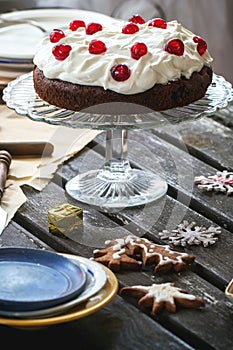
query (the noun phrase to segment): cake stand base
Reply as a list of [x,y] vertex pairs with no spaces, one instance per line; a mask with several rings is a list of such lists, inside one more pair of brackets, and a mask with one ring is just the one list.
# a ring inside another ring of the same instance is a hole
[[131,168],[127,155],[127,130],[106,130],[106,151],[105,164],[99,169],[91,170],[76,176],[66,183],[66,190],[69,195],[75,199],[102,208],[122,208],[143,205],[159,198],[167,192],[167,185],[166,181],[157,175],[149,171],[133,168]]
[[82,202],[104,208],[119,208],[136,206],[145,204],[153,201],[164,195],[167,191],[167,184],[165,180],[154,174],[143,170],[133,169],[129,169],[123,173],[113,174],[113,172],[105,169],[100,169],[87,172],[76,176],[66,183],[66,192],[73,198]]

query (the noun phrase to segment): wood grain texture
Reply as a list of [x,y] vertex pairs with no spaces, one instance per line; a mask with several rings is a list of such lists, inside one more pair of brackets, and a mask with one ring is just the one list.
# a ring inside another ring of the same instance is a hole
[[[144,268],[139,272],[122,271],[116,274],[120,286],[169,282],[173,281],[176,285],[205,300],[206,307],[194,310],[179,308],[174,315],[163,310],[157,316],[152,316],[147,308],[139,308],[135,300],[124,299],[118,295],[111,303],[98,312],[83,319],[64,325],[59,325],[40,330],[41,340],[56,335],[56,341],[68,336],[81,338],[85,345],[84,349],[188,349],[227,350],[233,347],[232,335],[233,323],[233,303],[224,293],[224,289],[232,277],[233,215],[232,197],[228,197],[223,194],[201,192],[193,183],[194,177],[201,174],[209,175],[224,167],[226,162],[231,169],[231,161],[227,162],[224,152],[216,145],[223,145],[230,152],[233,140],[229,129],[222,126],[216,131],[216,121],[212,126],[208,119],[199,123],[183,124],[179,131],[186,143],[179,144],[179,139],[171,129],[162,130],[156,135],[151,131],[134,131],[129,133],[129,156],[132,166],[147,169],[155,173],[160,172],[166,179],[169,185],[168,194],[154,202],[144,206],[119,210],[113,213],[101,212],[96,208],[74,200],[67,195],[64,189],[65,183],[74,176],[88,170],[100,168],[104,162],[105,134],[101,134],[83,150],[61,166],[53,180],[43,191],[39,192],[27,186],[22,187],[29,200],[18,211],[13,221],[3,233],[0,242],[3,246],[17,241],[17,245],[32,245],[41,249],[40,240],[47,247],[56,251],[77,254],[88,258],[92,256],[93,249],[103,246],[105,237],[117,237],[133,233],[150,239],[157,243],[168,245],[168,241],[160,239],[159,232],[165,229],[172,229],[183,220],[194,221],[200,226],[221,225],[221,234],[217,242],[213,245],[205,248],[201,246],[174,247],[175,250],[195,255],[195,262],[179,274],[173,273],[158,275],[154,273],[153,267]],[[51,234],[48,229],[48,210],[65,202],[82,207],[84,228],[82,235],[63,238]],[[10,329],[3,334],[25,337],[25,331]],[[39,339],[38,333],[33,331],[34,341]]]
[[[174,281],[179,286],[198,296],[203,297],[206,302],[206,308],[199,310],[180,310],[175,315],[164,312],[159,316],[159,320],[163,325],[167,324],[168,329],[181,337],[188,343],[191,331],[193,342],[191,345],[206,346],[206,339],[209,347],[214,346],[220,347],[223,343],[225,349],[231,345],[231,333],[233,325],[232,314],[232,306],[222,291],[215,287],[210,283],[197,275],[191,268],[187,268],[187,270],[178,274],[172,273],[162,276],[157,276],[153,273],[153,269],[147,269],[141,272],[128,273],[121,273],[117,275],[120,285],[147,284],[154,282],[156,283],[170,281]],[[46,194],[38,193],[30,190],[26,192],[29,200],[19,211],[17,218],[25,227],[34,225],[37,229],[38,236],[43,236],[46,243],[50,243],[51,238],[47,228],[44,224],[48,205],[62,198],[64,190],[52,183],[46,187]],[[56,249],[60,251],[65,251],[87,257],[90,257],[93,248],[87,247],[68,239],[62,239],[58,237],[53,238],[53,243],[56,239]],[[215,274],[222,273],[218,270],[219,260],[212,261],[213,269]],[[208,269],[210,269],[211,255],[208,262],[204,256],[203,251],[202,264]],[[212,327],[214,330],[214,336],[207,338],[207,334]],[[43,208],[43,212],[38,217],[38,206]],[[142,311],[149,316],[148,309]],[[92,229],[90,224],[88,230]]]

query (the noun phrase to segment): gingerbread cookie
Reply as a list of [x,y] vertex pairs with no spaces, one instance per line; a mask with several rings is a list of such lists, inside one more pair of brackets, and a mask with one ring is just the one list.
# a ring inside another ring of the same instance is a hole
[[117,272],[122,269],[127,270],[138,270],[141,268],[142,262],[130,257],[128,253],[127,243],[128,239],[120,238],[113,241],[107,241],[104,243],[108,246],[102,249],[97,249],[93,251],[94,260],[106,266],[113,271]]
[[176,272],[183,270],[186,266],[194,261],[195,257],[186,253],[183,253],[175,251],[168,245],[162,245],[156,244],[145,238],[141,238],[131,235],[130,235],[114,240],[105,241],[106,247],[102,249],[93,250],[93,259],[107,266],[112,270],[116,272],[122,269],[139,270],[142,266],[155,265],[155,273],[165,273],[172,270]]
[[145,307],[151,307],[151,314],[155,314],[164,307],[168,312],[175,313],[178,305],[187,308],[197,308],[205,306],[205,301],[201,298],[188,293],[187,291],[176,287],[174,283],[163,283],[161,284],[153,284],[150,286],[144,286],[140,285],[124,287],[120,290],[120,295],[128,297],[132,297],[138,299],[138,305]]

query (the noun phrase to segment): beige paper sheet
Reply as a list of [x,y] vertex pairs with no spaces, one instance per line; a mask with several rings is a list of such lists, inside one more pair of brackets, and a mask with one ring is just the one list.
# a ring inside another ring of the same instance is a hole
[[51,157],[37,157],[33,158],[25,157],[13,157],[10,167],[5,190],[1,204],[2,208],[7,211],[8,215],[7,224],[9,223],[18,209],[27,199],[21,188],[22,185],[26,184],[40,191],[50,182],[59,166],[65,161],[81,150],[86,145],[102,131],[83,129],[75,129],[62,126],[57,126],[41,122],[34,121],[25,116],[19,115],[4,105],[0,107],[0,141],[44,141],[52,143],[55,148]]

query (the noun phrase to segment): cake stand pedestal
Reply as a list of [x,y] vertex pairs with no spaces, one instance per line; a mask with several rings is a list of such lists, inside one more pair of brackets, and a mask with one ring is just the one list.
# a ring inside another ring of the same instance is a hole
[[77,200],[106,209],[129,207],[146,204],[159,198],[167,192],[167,183],[159,174],[155,174],[145,170],[131,168],[127,153],[127,130],[161,127],[169,123],[173,124],[191,120],[212,114],[218,109],[226,107],[228,102],[232,100],[232,85],[222,77],[214,74],[213,81],[206,94],[203,98],[185,107],[176,108],[158,113],[136,105],[130,110],[130,104],[104,104],[79,112],[69,111],[52,106],[39,98],[36,94],[33,87],[32,72],[21,76],[9,84],[3,91],[3,99],[9,108],[14,108],[17,113],[26,115],[33,120],[76,128],[86,128],[106,130],[106,158],[103,167],[97,170],[92,170],[76,176],[66,183],[66,190],[69,195]]
[[157,199],[164,195],[167,191],[167,184],[165,180],[156,174],[144,170],[131,168],[127,154],[127,130],[106,130],[106,149],[105,162],[102,168],[98,170],[92,170],[77,176],[66,183],[66,192],[72,197],[83,202],[105,208],[117,208],[141,205]]

